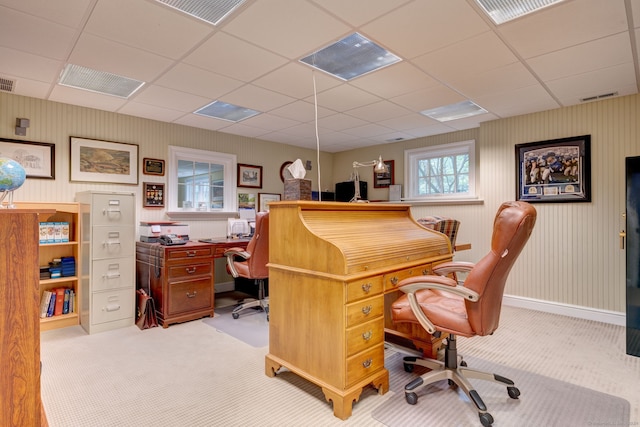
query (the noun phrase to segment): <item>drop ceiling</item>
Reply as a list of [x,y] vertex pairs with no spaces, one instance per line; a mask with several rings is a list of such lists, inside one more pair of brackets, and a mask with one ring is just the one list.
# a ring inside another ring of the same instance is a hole
[[[316,148],[314,79],[317,93],[317,122],[321,151],[336,152],[472,128],[485,121],[579,104],[603,95],[620,96],[639,93],[640,0],[568,0],[497,27],[472,0],[248,0],[216,27],[152,0],[0,0],[0,79],[14,82],[10,93],[310,148]],[[356,31],[400,57],[402,61],[346,82],[316,70],[298,60]],[[58,84],[59,75],[69,63],[146,82],[128,99],[88,92]],[[483,115],[441,123],[419,112],[468,100],[488,111]],[[237,123],[193,114],[214,100],[256,110],[262,113]]]

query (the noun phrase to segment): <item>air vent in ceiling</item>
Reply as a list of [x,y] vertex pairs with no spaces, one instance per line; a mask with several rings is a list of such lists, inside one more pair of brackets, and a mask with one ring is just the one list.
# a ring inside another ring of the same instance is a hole
[[14,92],[15,88],[16,82],[15,80],[3,77],[0,77],[0,91],[9,92]]
[[611,97],[617,96],[619,92],[610,92],[612,93],[608,93],[579,99],[582,102],[587,102],[601,99]]

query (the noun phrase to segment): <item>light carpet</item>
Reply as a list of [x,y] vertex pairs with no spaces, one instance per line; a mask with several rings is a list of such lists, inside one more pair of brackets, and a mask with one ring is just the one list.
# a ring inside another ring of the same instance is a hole
[[254,347],[259,348],[268,346],[269,342],[268,327],[268,322],[266,318],[266,314],[261,310],[248,309],[241,312],[239,319],[233,319],[231,313],[234,307],[230,307],[216,308],[214,317],[204,319],[203,322],[219,331],[227,334]]
[[[477,358],[465,357],[469,367],[483,371],[493,372],[513,380],[521,392],[520,398],[516,400],[509,398],[505,386],[481,380],[471,380],[494,419],[494,427],[505,426],[596,426],[612,425],[625,426],[630,425],[630,403],[624,399],[540,375],[512,368],[505,367]],[[404,386],[419,375],[428,371],[425,367],[416,366],[414,373],[408,373],[403,370],[402,354],[395,353],[385,359],[385,365],[390,371],[390,389],[395,395],[372,412],[373,418],[389,427],[402,427],[412,425],[435,425],[467,426],[480,425],[477,411],[462,390],[449,388],[447,381],[442,381],[426,386],[418,392],[419,399],[416,405],[409,405],[404,398]]]

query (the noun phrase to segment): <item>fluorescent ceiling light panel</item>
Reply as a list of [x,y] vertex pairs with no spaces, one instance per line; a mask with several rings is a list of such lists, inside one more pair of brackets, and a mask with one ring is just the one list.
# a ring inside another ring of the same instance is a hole
[[59,84],[62,85],[123,98],[129,97],[145,84],[145,82],[133,79],[72,64],[67,64],[60,77]]
[[261,113],[255,110],[226,103],[219,101],[215,101],[194,112],[196,114],[215,118],[233,122],[238,122]]
[[441,122],[445,122],[469,117],[481,114],[487,113],[487,110],[470,101],[463,101],[463,102],[421,111],[421,114]]
[[246,0],[219,0],[215,1],[211,0],[155,0],[157,1],[192,16],[217,26],[220,22],[242,4]]
[[364,37],[357,32],[344,38],[333,44],[311,54],[300,61],[341,79],[347,81],[362,75],[401,61],[402,59]]
[[476,0],[476,1],[490,18],[498,25],[560,2],[565,0]]

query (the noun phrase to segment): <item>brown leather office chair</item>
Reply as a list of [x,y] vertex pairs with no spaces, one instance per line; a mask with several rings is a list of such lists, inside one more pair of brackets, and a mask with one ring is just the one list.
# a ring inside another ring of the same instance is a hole
[[240,277],[254,280],[258,288],[258,299],[243,302],[233,309],[232,314],[234,319],[239,318],[240,312],[246,309],[256,307],[261,307],[265,312],[269,320],[269,314],[268,297],[265,296],[265,290],[264,281],[268,276],[268,271],[267,264],[269,260],[269,221],[268,212],[258,212],[256,216],[255,232],[246,249],[238,248],[229,248],[224,254],[227,259],[227,269],[234,278]]
[[[415,364],[433,369],[405,386],[405,398],[409,404],[416,404],[418,399],[418,389],[436,381],[447,380],[460,386],[478,409],[480,420],[483,426],[492,426],[493,419],[479,395],[467,378],[487,380],[506,385],[508,394],[512,399],[517,399],[520,393],[511,380],[496,374],[482,372],[467,368],[462,358],[458,361],[456,335],[467,337],[490,335],[497,329],[506,279],[516,259],[527,242],[536,221],[536,211],[533,206],[525,202],[505,202],[500,207],[494,219],[491,251],[475,264],[464,262],[449,262],[437,265],[433,270],[436,275],[418,276],[401,281],[398,286],[405,294],[392,304],[392,317],[394,322],[418,323],[431,334],[449,333],[443,362],[410,356],[404,357],[404,369],[411,373]],[[462,284],[446,276],[453,272],[464,272],[469,273]]]

